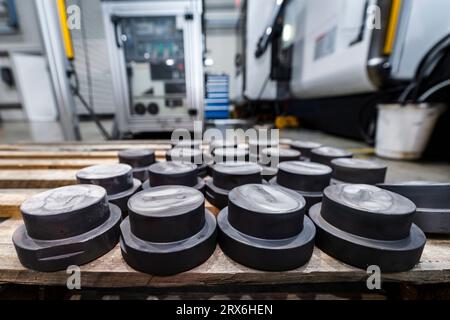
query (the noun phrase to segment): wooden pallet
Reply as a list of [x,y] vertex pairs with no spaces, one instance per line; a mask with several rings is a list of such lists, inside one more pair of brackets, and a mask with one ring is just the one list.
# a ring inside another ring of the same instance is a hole
[[[40,273],[25,269],[18,260],[11,239],[13,232],[22,223],[18,206],[28,197],[46,189],[75,183],[75,173],[79,168],[98,163],[115,162],[117,150],[131,145],[109,143],[100,145],[22,145],[0,146],[0,212],[0,216],[8,219],[0,223],[0,283],[54,286],[65,286],[67,279],[66,272]],[[210,259],[201,266],[187,272],[169,277],[155,277],[134,271],[122,259],[119,247],[117,247],[106,255],[82,267],[82,287],[87,288],[111,288],[150,287],[154,288],[223,285],[268,285],[295,284],[312,284],[358,282],[366,281],[367,275],[365,271],[351,267],[332,258],[316,248],[312,258],[308,264],[298,269],[287,272],[262,272],[247,268],[236,263],[224,255],[218,247]],[[383,282],[406,282],[414,284],[425,284],[450,283],[450,238],[436,238],[428,240],[420,264],[408,272],[383,275]],[[132,143],[132,147],[152,147],[158,151],[158,158],[162,159],[169,145],[165,142]],[[218,210],[207,203],[208,208],[217,214]]]

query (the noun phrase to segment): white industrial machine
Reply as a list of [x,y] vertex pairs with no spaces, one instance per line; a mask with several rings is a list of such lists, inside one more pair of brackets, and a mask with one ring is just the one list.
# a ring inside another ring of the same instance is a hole
[[332,0],[301,0],[290,2],[289,6],[295,3],[296,9],[287,8],[286,12],[296,12],[298,24],[295,29],[298,30],[293,49],[291,92],[294,96],[303,99],[344,96],[377,91],[382,88],[391,87],[402,81],[410,81],[414,77],[419,65],[426,54],[433,46],[450,33],[450,21],[447,16],[450,11],[450,1],[442,0],[419,1],[413,0]]
[[273,39],[280,30],[274,30],[274,26],[283,13],[283,7],[287,1],[283,0],[243,0],[241,3],[240,12],[238,38],[238,52],[236,58],[236,66],[237,70],[236,79],[236,84],[237,100],[244,100],[257,101],[261,100],[270,101],[280,99],[286,92],[274,75],[272,70],[275,50]]
[[194,129],[194,120],[201,120],[203,116],[204,85],[203,62],[202,5],[202,0],[164,1],[122,1],[104,0],[102,4],[107,42],[111,67],[116,113],[116,122],[119,134],[131,133],[172,131],[177,128]]

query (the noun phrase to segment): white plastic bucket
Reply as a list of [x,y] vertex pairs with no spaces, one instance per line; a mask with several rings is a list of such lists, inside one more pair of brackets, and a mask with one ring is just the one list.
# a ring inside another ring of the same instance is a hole
[[444,104],[431,104],[424,103],[420,104],[409,104],[405,105],[395,104],[386,104],[377,106],[379,111],[377,126],[376,144],[375,151],[378,156],[393,159],[412,160],[420,158],[426,147],[435,126],[437,120],[446,108]]

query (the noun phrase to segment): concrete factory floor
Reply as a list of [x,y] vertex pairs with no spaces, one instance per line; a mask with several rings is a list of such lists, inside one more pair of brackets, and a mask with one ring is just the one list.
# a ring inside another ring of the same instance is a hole
[[[387,181],[394,181],[426,180],[446,182],[450,181],[450,163],[446,162],[419,162],[391,161],[383,159],[379,159],[379,161],[386,163],[389,167]],[[36,123],[32,124],[21,122],[9,122],[5,123],[0,123],[0,143],[37,142],[58,142],[63,140],[61,131],[59,127],[58,123]],[[367,145],[361,142],[337,137],[320,132],[301,129],[295,130],[283,130],[280,134],[282,138],[289,138],[295,140],[309,140],[318,142],[325,145],[350,149],[354,149],[367,148]],[[89,142],[102,141],[102,138],[98,130],[92,122],[81,122],[81,130],[84,140]],[[113,126],[111,121],[103,121],[104,125],[109,129]]]

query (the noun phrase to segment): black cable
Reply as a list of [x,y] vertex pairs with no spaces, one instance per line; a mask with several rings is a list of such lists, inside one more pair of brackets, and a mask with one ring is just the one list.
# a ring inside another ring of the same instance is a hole
[[433,71],[435,67],[442,59],[446,55],[450,49],[450,34],[443,38],[427,52],[420,65],[413,80],[400,96],[399,102],[403,104],[407,101],[410,94],[412,101],[416,101],[421,91],[422,84],[425,78],[429,76]]

